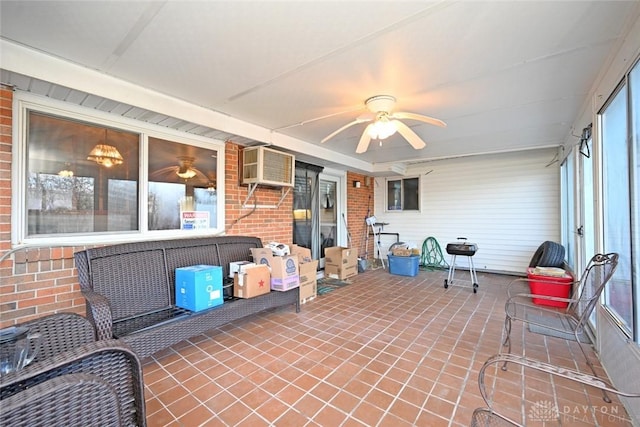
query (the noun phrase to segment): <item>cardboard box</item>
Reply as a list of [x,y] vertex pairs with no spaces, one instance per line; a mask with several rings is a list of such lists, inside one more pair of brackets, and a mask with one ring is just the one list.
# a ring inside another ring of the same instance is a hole
[[254,263],[259,264],[265,264],[270,266],[270,261],[273,257],[273,251],[269,248],[251,248],[251,252],[253,259]]
[[311,300],[317,296],[317,273],[318,261],[314,259],[313,261],[300,263],[299,266],[300,288],[300,303],[304,303]]
[[330,247],[325,249],[325,264],[328,264],[336,266],[343,266],[348,267],[352,265],[356,267],[357,261],[357,251],[354,249],[337,246],[335,247]]
[[257,264],[254,263],[249,261],[238,261],[234,262],[230,262],[229,265],[229,278],[234,278],[236,272],[237,273],[242,273],[245,267],[249,266],[253,266]]
[[312,259],[311,250],[305,247],[299,246],[295,244],[293,244],[290,249],[291,251],[291,255],[296,255],[298,258],[299,263],[309,262],[313,261]]
[[358,274],[357,263],[358,258],[356,249],[340,247],[338,246],[325,249],[325,274],[329,277],[343,280]]
[[271,292],[270,291],[270,273],[268,265],[258,265],[254,264],[251,266],[245,266],[242,273],[235,273],[234,278],[234,297],[241,298],[251,298]]
[[252,255],[256,264],[264,264],[270,266],[271,276],[271,290],[280,291],[286,291],[298,287],[300,283],[298,269],[298,260],[297,256],[290,255],[284,256],[274,256],[271,250],[267,248],[251,248]]
[[176,306],[192,311],[199,311],[223,304],[223,291],[222,270],[221,266],[197,265],[185,267],[176,268],[175,299]]
[[286,291],[298,287],[300,283],[298,270],[299,266],[297,256],[287,255],[289,256],[279,257],[275,256],[270,260],[271,274],[271,289],[277,291]]
[[401,247],[394,247],[392,250],[392,255],[395,256],[402,256],[407,257],[413,255],[413,254],[412,250],[407,248]]
[[325,264],[325,276],[336,279],[343,280],[347,279],[354,276],[358,274],[357,265],[337,266],[329,264]]

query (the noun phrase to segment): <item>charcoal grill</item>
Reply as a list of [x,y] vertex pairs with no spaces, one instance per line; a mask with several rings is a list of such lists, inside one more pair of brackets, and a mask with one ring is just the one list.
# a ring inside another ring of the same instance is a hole
[[450,285],[454,285],[454,280],[456,265],[456,256],[466,256],[468,260],[470,277],[470,283],[472,284],[473,292],[476,293],[479,286],[475,269],[473,262],[473,257],[478,249],[477,245],[474,243],[468,243],[466,237],[457,237],[458,241],[447,244],[446,249],[447,253],[451,256],[451,262],[449,266],[448,277],[444,281],[444,288],[447,289]]

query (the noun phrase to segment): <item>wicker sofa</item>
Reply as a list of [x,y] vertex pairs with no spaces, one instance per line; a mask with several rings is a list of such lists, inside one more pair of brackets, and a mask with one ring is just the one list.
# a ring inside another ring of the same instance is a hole
[[237,299],[228,294],[223,305],[197,312],[191,312],[175,307],[175,268],[201,264],[222,266],[223,277],[227,277],[230,262],[250,259],[250,248],[259,248],[263,246],[260,238],[245,236],[219,236],[210,237],[126,243],[88,249],[74,253],[82,293],[86,300],[87,318],[93,323],[99,340],[117,338],[129,344],[139,357],[143,358],[183,340],[238,319],[272,308],[295,304],[296,312],[300,311],[299,292],[297,288],[284,292],[272,292],[250,299]]

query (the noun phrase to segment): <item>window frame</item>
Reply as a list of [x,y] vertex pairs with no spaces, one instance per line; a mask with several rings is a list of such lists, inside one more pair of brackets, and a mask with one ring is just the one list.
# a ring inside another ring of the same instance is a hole
[[[418,174],[418,176],[414,176],[391,178],[385,178],[385,212],[391,213],[396,212],[421,212],[421,178]],[[416,199],[417,209],[405,209],[405,181],[416,179],[418,184],[417,191],[417,201]],[[400,205],[401,207],[397,209],[390,209],[389,196],[389,183],[398,181],[401,183],[400,190]]]
[[[225,145],[224,141],[198,136],[159,126],[56,100],[50,99],[24,92],[15,92],[13,97],[12,158],[11,229],[11,245],[83,245],[159,239],[220,234],[225,228]],[[26,203],[28,151],[27,142],[27,132],[28,116],[31,111],[55,116],[65,119],[76,120],[87,123],[137,133],[140,137],[140,151],[138,185],[138,211],[139,225],[138,229],[130,232],[94,232],[84,234],[28,237]],[[177,143],[200,147],[217,152],[217,177],[216,181],[217,203],[216,227],[205,230],[148,230],[148,173],[149,137],[158,138]]]
[[[599,164],[600,193],[600,210],[599,215],[601,223],[600,237],[604,251],[608,251],[606,245],[606,216],[611,213],[607,210],[607,201],[605,193],[605,172],[604,121],[603,116],[619,94],[624,93],[626,98],[625,107],[626,134],[625,135],[628,158],[628,184],[626,193],[629,205],[630,249],[630,255],[631,307],[631,324],[627,325],[618,311],[607,302],[609,295],[609,285],[604,291],[601,301],[603,308],[624,335],[637,344],[640,344],[640,279],[640,271],[638,264],[640,260],[638,256],[638,226],[637,219],[639,206],[634,198],[640,184],[636,175],[634,161],[637,162],[637,147],[634,151],[634,145],[637,141],[632,133],[637,130],[637,123],[633,123],[632,95],[631,74],[640,64],[640,59],[636,59],[619,83],[611,92],[609,96],[597,111]],[[614,279],[622,271],[619,267],[614,275]]]

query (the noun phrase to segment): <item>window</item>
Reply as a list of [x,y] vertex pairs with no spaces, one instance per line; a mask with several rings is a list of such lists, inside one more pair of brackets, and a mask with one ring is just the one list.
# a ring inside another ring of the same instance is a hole
[[640,262],[638,250],[640,243],[638,228],[638,173],[640,169],[637,150],[640,125],[638,109],[640,94],[640,67],[637,63],[628,77],[616,91],[600,113],[602,153],[603,187],[603,226],[604,248],[605,252],[617,252],[619,256],[619,263],[610,285],[605,291],[605,305],[626,333],[638,341],[637,325],[638,297]]
[[420,191],[419,178],[408,178],[404,179],[387,179],[387,211],[396,211],[419,210],[419,197]]
[[20,93],[17,97],[16,123],[24,124],[19,130],[14,159],[15,182],[12,205],[14,243],[74,243],[135,239],[143,235],[188,233],[197,230],[204,233],[216,232],[223,222],[224,206],[220,201],[218,170],[224,171],[223,162],[218,153],[222,143],[160,129],[124,119],[120,122],[98,112],[89,113],[76,107],[39,99]]
[[217,227],[217,195],[215,170],[217,154],[211,150],[150,137],[149,144],[153,149],[149,151],[149,161],[148,172],[149,180],[148,213],[148,230],[208,229]]
[[[80,233],[137,231],[139,227],[137,206],[138,192],[139,134],[116,130],[44,114],[29,110],[27,120],[27,145],[28,159],[26,175],[27,187],[26,194],[27,238]],[[102,153],[101,164],[87,158],[93,147],[110,147],[112,154],[122,153],[118,159],[105,157],[111,153]],[[125,158],[120,165],[107,162],[118,162]]]
[[573,150],[561,165],[561,202],[562,206],[561,210],[562,216],[562,241],[566,249],[565,260],[572,269],[575,269],[574,261],[575,243],[575,228],[576,230],[574,215],[574,202],[576,194],[573,183],[575,182],[574,157]]

